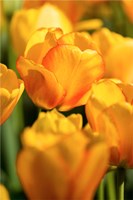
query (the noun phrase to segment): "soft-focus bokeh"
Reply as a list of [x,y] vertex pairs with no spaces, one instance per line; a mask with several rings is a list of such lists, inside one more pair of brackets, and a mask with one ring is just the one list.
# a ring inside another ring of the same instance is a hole
[[[90,134],[89,137],[94,137],[95,131],[103,132],[107,135],[111,128],[113,134],[112,138],[107,138],[112,152],[110,162],[118,165],[121,163],[129,168],[133,168],[133,149],[133,138],[132,134],[133,124],[132,110],[133,102],[133,12],[133,0],[121,0],[117,1],[103,0],[68,1],[22,0],[0,0],[0,63],[6,65],[10,70],[14,70],[13,79],[11,76],[10,84],[3,89],[2,71],[0,74],[1,81],[0,92],[9,102],[9,96],[15,102],[3,119],[0,129],[0,156],[1,160],[0,177],[1,184],[0,189],[2,200],[8,200],[10,195],[10,200],[26,200],[33,195],[27,190],[25,181],[24,179],[24,190],[18,176],[19,175],[23,181],[23,174],[29,173],[30,168],[32,168],[31,163],[26,163],[28,167],[25,171],[25,163],[23,163],[23,157],[27,159],[32,158],[33,160],[32,148],[25,148],[20,155],[19,153],[23,145],[22,133],[25,127],[33,125],[41,109],[36,106],[41,106],[43,111],[56,107],[60,110],[63,115],[68,116],[74,113],[80,113],[83,118],[83,127],[89,121],[91,128],[89,127]],[[52,68],[52,73],[48,76],[47,87],[42,89],[46,91],[45,96],[52,96],[54,101],[50,102],[45,101],[41,91],[38,90],[44,80],[39,82],[40,78],[45,73],[41,71],[40,66],[42,63],[47,68]],[[125,200],[133,200],[133,169],[126,170],[125,185]],[[46,163],[45,156],[35,148],[35,161],[38,162],[32,173],[41,176],[41,163]],[[102,86],[94,85],[94,91],[87,92],[91,87],[91,83],[103,77],[104,78],[116,78],[109,81],[108,89],[99,88],[97,92],[97,87],[104,87]],[[105,188],[105,199],[109,200],[108,195],[109,181],[111,172],[104,178]],[[77,56],[78,55],[81,63],[78,67],[79,71],[71,76],[71,68],[77,65]],[[57,72],[57,80],[51,80],[52,74],[56,64],[62,69]],[[94,155],[99,149],[89,148],[90,160],[94,161],[90,154]],[[70,69],[69,73],[65,75],[65,70],[61,65],[65,66],[69,65]],[[84,65],[90,62],[90,68],[94,68],[91,73],[87,73],[89,69]],[[61,149],[58,145],[52,148],[49,156],[53,156],[52,151],[58,151],[53,149]],[[113,143],[115,139],[119,141],[120,136],[122,138],[122,146],[117,143]],[[69,58],[64,65],[62,56],[63,54]],[[45,57],[46,51],[58,44],[58,52],[57,47],[53,48]],[[117,132],[117,128],[120,129],[122,134],[116,139]],[[73,138],[70,138],[70,145],[75,146]],[[43,31],[49,30],[49,34],[44,37]],[[23,92],[22,82],[21,77],[25,84],[25,91]],[[27,78],[27,70],[32,71],[31,75]],[[94,195],[94,199],[98,199],[98,190]],[[107,121],[113,118],[114,121],[108,125]],[[114,184],[116,187],[116,173],[114,176]],[[46,48],[41,43],[45,41],[47,44]],[[37,99],[37,95],[41,96],[41,102]],[[105,166],[101,171],[100,177],[105,170]],[[37,28],[41,28],[34,35],[33,34]],[[4,111],[5,106],[4,102],[1,107]],[[54,89],[49,86],[54,82]],[[11,95],[7,88],[12,88]],[[64,97],[64,90],[69,95]],[[39,63],[34,67],[33,61]],[[36,182],[31,188],[35,190]],[[78,31],[81,33],[69,33],[74,31]],[[85,82],[88,78],[90,80],[89,84]],[[82,132],[88,132],[88,127]],[[63,141],[65,147],[68,141]],[[78,192],[73,194],[78,198]],[[79,79],[78,73],[83,74]],[[92,56],[96,62],[92,63]],[[13,91],[18,92],[15,97]],[[72,55],[77,51],[77,55],[75,56]],[[105,68],[105,72],[103,76],[103,68]],[[19,79],[21,86],[17,84]],[[90,95],[90,101],[86,101]],[[95,170],[99,171],[99,165]],[[81,141],[78,137],[79,146]],[[63,76],[67,77],[65,82]],[[113,101],[110,100],[112,96],[113,94]],[[27,178],[31,179],[32,174]],[[43,177],[40,183],[43,184]],[[88,47],[90,51],[85,51]],[[84,106],[87,102],[86,110]],[[119,111],[115,111],[117,106]],[[50,162],[50,167],[54,168]],[[105,149],[101,147],[100,151]],[[34,82],[36,77],[37,83]],[[18,173],[17,171],[16,166],[18,166]],[[104,122],[104,126],[100,125]],[[29,142],[37,142],[32,140]],[[82,92],[79,92],[79,87]],[[63,36],[66,32],[68,34]],[[16,84],[14,90],[14,83]]]

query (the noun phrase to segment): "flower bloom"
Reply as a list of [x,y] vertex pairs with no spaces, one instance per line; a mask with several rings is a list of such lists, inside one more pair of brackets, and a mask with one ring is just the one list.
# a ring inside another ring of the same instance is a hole
[[0,184],[0,194],[1,200],[10,200],[9,194],[7,190],[4,186],[5,185]]
[[[82,116],[79,114],[73,114],[67,117],[63,115],[55,110],[51,110],[53,111],[45,113],[40,113],[38,118],[32,126],[25,129],[22,135],[22,139],[23,147],[18,156],[17,163],[17,171],[24,189],[29,199],[45,199],[49,200],[54,199],[54,200],[69,199],[71,200],[76,199],[86,199],[90,200],[94,195],[98,185],[101,179],[106,171],[108,163],[108,151],[107,144],[99,139],[96,141],[91,142],[84,134],[82,129]],[[94,179],[94,177],[97,172],[97,175]]]
[[105,63],[105,77],[113,78],[117,78],[121,80],[126,83],[130,83],[133,82],[133,58],[132,54],[133,50],[133,39],[124,37],[119,34],[110,31],[106,28],[103,28],[100,30],[93,33],[92,37],[99,47],[100,50],[103,56]]
[[110,149],[110,165],[119,165],[125,167],[133,168],[133,85],[129,84],[124,84],[120,82],[115,83],[114,81],[109,80],[101,80],[96,84],[93,85],[90,91],[90,96],[86,105],[86,113],[88,120],[91,124],[91,128],[105,136],[109,145]]
[[0,105],[0,125],[4,123],[10,115],[12,112],[20,97],[24,89],[24,85],[22,80],[18,79],[14,71],[10,69],[7,69],[6,65],[0,64],[0,76],[1,80],[0,91],[0,100],[1,98]]
[[34,33],[28,43],[23,58],[22,56],[18,59],[17,64],[17,68],[21,76],[24,81],[26,90],[28,94],[34,103],[39,106],[46,109],[51,109],[57,106],[60,110],[65,111],[77,106],[83,105],[86,103],[88,96],[88,90],[90,89],[92,82],[101,78],[104,72],[104,68],[102,58],[97,52],[93,43],[90,37],[87,33],[79,33],[77,32],[64,35],[60,29],[50,28],[52,29],[40,29]]
[[60,27],[66,33],[72,31],[72,25],[71,23],[65,14],[57,7],[51,4],[47,3],[42,6],[43,7],[27,9],[22,9],[18,11],[17,10],[13,16],[11,23],[11,33],[13,45],[16,51],[19,55],[22,55],[25,49],[25,47],[32,33],[37,29],[43,27]]
[[51,0],[47,1],[43,0],[34,0],[33,4],[32,5],[30,0],[24,0],[23,7],[24,8],[26,9],[33,8],[33,7],[36,8],[45,4],[48,2],[59,7],[73,23],[77,22],[85,13],[87,11],[88,5],[87,7],[87,3],[85,0],[84,2],[78,1],[58,1],[54,0],[56,1]]

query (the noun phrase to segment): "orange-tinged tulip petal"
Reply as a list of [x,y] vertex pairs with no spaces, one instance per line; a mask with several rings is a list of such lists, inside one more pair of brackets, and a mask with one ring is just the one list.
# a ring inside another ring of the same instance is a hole
[[21,76],[25,83],[25,87],[28,94],[32,99],[34,103],[41,107],[50,109],[58,105],[63,98],[65,94],[65,92],[61,85],[60,84],[56,79],[56,78],[53,73],[52,73],[43,67],[42,65],[36,64],[33,62],[22,57],[20,57],[17,62],[17,68]]
[[28,59],[32,60],[37,63],[42,63],[42,59],[51,48],[57,45],[57,40],[63,33],[61,29],[57,28],[48,28],[50,29],[44,28],[40,28],[42,29],[39,29],[33,33],[28,42],[24,53],[24,57],[26,57]]
[[90,121],[92,126],[96,131],[97,129],[97,118],[100,112],[106,108],[107,107],[121,101],[125,101],[125,97],[119,87],[114,83],[110,80],[106,79],[105,80],[101,80],[97,83],[92,85],[92,89],[90,91],[90,96],[86,105],[86,116],[87,114],[88,121]]
[[133,50],[133,39],[124,37],[119,34],[112,32],[106,28],[104,28],[100,30],[93,33],[92,37],[98,46],[103,56],[103,58],[105,62],[105,77],[112,78],[116,78],[121,80],[126,83],[130,83],[133,82],[133,58],[132,54]]
[[10,69],[7,69],[6,65],[0,64],[0,76],[1,80],[0,91],[0,97],[1,101],[0,102],[0,125],[4,123],[10,115],[12,112],[20,97],[24,89],[24,85],[22,80],[18,79],[15,73],[15,72]]
[[[124,166],[129,166],[127,167],[132,168],[133,166],[133,108],[130,104],[123,102],[116,104],[111,106],[102,112],[99,116],[98,124],[99,128],[99,132],[100,131],[106,135],[108,141],[111,148],[116,148],[117,154],[116,153],[112,155],[112,161],[111,159],[112,164],[120,165],[126,167]],[[114,142],[115,140],[115,144]]]
[[[110,148],[110,164],[120,166],[132,168],[133,166],[133,129],[133,108],[132,103],[133,85],[124,84],[121,82],[116,81],[107,79],[108,80],[104,79],[95,84],[90,91],[90,96],[87,103],[86,108],[86,115],[92,126],[92,129],[96,130],[99,134],[104,136]],[[92,137],[90,133],[87,135],[93,138],[95,135]],[[88,131],[91,132],[91,130]]]
[[16,12],[13,16],[11,23],[11,33],[14,47],[18,54],[19,54],[23,55],[24,51],[24,50],[29,39],[33,32],[39,28],[45,27],[48,28],[53,27],[57,27],[62,28],[62,29],[64,32],[65,33],[72,31],[72,25],[71,23],[65,14],[57,7],[51,4],[47,3],[44,4],[44,5],[39,8],[33,9],[23,9],[21,10]]
[[112,46],[117,45],[119,43],[123,42],[124,38],[124,37],[119,34],[115,33],[116,32],[112,32],[108,29],[106,28],[102,28],[99,30],[95,31],[92,35],[93,40],[95,41],[99,48],[101,52],[105,57],[106,55]]
[[133,84],[128,84],[118,83],[117,85],[119,86],[123,93],[126,99],[126,101],[130,103],[131,104],[133,104]]
[[[104,141],[99,138],[91,142],[81,129],[82,127],[78,125],[81,124],[81,116],[73,114],[68,117],[66,117],[55,110],[51,110],[53,111],[45,113],[40,113],[38,118],[31,128],[25,129],[23,135],[22,133],[24,147],[18,156],[17,165],[17,171],[23,186],[28,198],[33,199],[53,199],[57,200],[62,199],[92,199],[95,193],[97,187],[108,166],[108,149],[107,145]],[[100,166],[96,178],[93,177],[97,170],[97,166],[100,162]],[[48,136],[55,136],[53,141],[48,140]],[[44,141],[45,140],[42,146],[42,137]],[[36,140],[31,140],[36,136]],[[65,126],[65,133],[64,130],[64,124]],[[103,155],[103,151],[105,152]]]
[[86,32],[72,32],[61,36],[58,40],[58,44],[69,44],[74,45],[80,48],[82,51],[88,49],[96,50],[98,51],[97,45],[94,43],[90,35]]
[[106,72],[106,76],[110,77],[114,77],[119,79],[126,83],[130,83],[133,82],[133,40],[128,40],[124,42],[116,45],[116,46],[111,48],[108,53],[106,60],[106,65],[107,67]]
[[5,185],[0,184],[0,196],[1,200],[10,200],[9,194],[7,190],[4,186]]
[[[108,157],[108,153],[107,155],[108,150],[106,145],[103,143],[101,142],[97,143],[96,141],[96,144],[93,144],[92,148],[88,148],[85,153],[82,161],[81,164],[72,178],[72,180],[70,184],[70,189],[69,198],[73,200],[74,199],[84,199],[89,200],[93,199],[96,189],[98,186],[99,182],[102,178],[105,171],[105,167],[107,163]],[[104,151],[106,155],[104,156],[103,161],[102,163],[101,160],[101,159],[103,155],[103,151]],[[97,173],[97,177],[95,180],[94,178],[96,171]],[[97,171],[97,166],[99,166],[98,170]]]
[[61,104],[60,110],[67,110],[73,107],[85,104],[87,100],[87,93],[91,85],[91,83],[97,79],[101,78],[103,74],[103,65],[102,60],[100,56],[97,52],[89,49],[85,51],[80,51],[80,49],[75,46],[69,45],[59,45],[59,46],[52,48],[45,57],[43,61],[43,65],[49,70],[54,73],[55,76],[66,92],[66,96],[65,96],[63,101]]

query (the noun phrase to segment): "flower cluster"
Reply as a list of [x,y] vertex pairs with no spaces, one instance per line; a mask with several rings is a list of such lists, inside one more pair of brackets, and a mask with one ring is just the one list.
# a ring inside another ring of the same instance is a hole
[[[101,19],[81,20],[87,16],[87,8],[91,17],[92,13],[91,8],[98,8],[99,6],[105,11],[108,2],[102,1],[90,2],[68,1],[64,2],[54,1],[34,1],[33,6],[29,0],[23,2],[22,8],[13,15],[10,26],[11,37],[13,46],[18,56],[16,60],[16,68],[21,78],[19,79],[13,69],[8,69],[4,64],[0,63],[0,75],[1,79],[0,92],[0,126],[9,118],[22,94],[24,89],[34,105],[40,109],[38,116],[31,126],[25,127],[21,135],[22,148],[18,154],[16,165],[18,175],[25,193],[29,199],[66,200],[92,200],[96,194],[98,186],[109,170],[114,166],[118,169],[129,169],[133,168],[133,38],[127,37],[110,30],[106,27],[100,27],[104,24]],[[124,8],[126,13],[128,9],[128,3],[123,0],[121,3]],[[74,113],[79,107],[84,109],[82,113]],[[110,17],[110,9],[107,9],[106,15]],[[127,16],[132,19],[131,11]],[[90,32],[86,30],[94,30]]]

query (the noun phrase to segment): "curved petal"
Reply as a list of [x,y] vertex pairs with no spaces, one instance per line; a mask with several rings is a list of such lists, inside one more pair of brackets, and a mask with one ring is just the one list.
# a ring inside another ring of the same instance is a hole
[[105,72],[107,77],[111,77],[120,79],[121,80],[126,83],[133,83],[133,48],[133,40],[125,40],[124,42],[116,45],[110,49],[105,60],[106,62],[106,72]]
[[24,51],[29,38],[30,38],[30,36],[35,29],[35,26],[38,15],[38,10],[34,9],[30,9],[26,10],[27,9],[22,9],[20,10],[15,12],[12,18],[10,28],[12,40],[15,51],[16,49],[17,54],[22,55],[24,54]]
[[[3,88],[7,89],[10,93],[14,90],[12,89],[18,88],[19,86],[18,79],[14,71],[10,69],[6,69],[8,68],[4,65],[0,63],[0,71],[1,71],[0,73],[1,83],[0,87]],[[8,83],[10,82],[11,84]]]
[[[96,189],[97,188],[99,183],[104,175],[108,167],[108,156],[109,156],[108,152],[108,148],[104,141],[98,141],[92,144],[88,145],[84,154],[81,162],[76,172],[72,178],[71,182],[70,183],[70,189],[68,197],[70,197],[67,199],[84,199],[89,200],[93,199]],[[95,179],[94,178],[94,177],[97,172],[97,175]],[[103,157],[103,153],[104,151],[104,155]],[[98,171],[97,169],[98,166]]]
[[99,47],[99,49],[103,55],[104,56],[106,56],[111,47],[114,47],[112,46],[119,44],[117,43],[122,42],[124,41],[124,37],[119,34],[115,33],[116,32],[112,32],[108,29],[106,28],[102,28],[99,30],[94,32],[92,35],[93,40],[94,40]]
[[39,14],[37,20],[36,28],[44,27],[48,28],[53,27],[58,27],[62,29],[64,33],[67,33],[72,31],[73,30],[73,26],[70,20],[69,19],[61,9],[55,5],[51,4],[47,2],[48,3],[43,4],[43,6],[41,6],[39,10]]
[[57,39],[61,36],[63,32],[62,31],[60,28],[42,28],[35,31],[30,38],[28,42],[24,53],[24,57],[28,59],[32,60],[37,63],[42,63],[42,59],[51,48],[57,45]]
[[43,199],[52,200],[50,199],[60,200],[64,198],[67,189],[68,179],[68,173],[66,169],[65,171],[65,167],[62,160],[58,155],[58,153],[54,148],[54,151],[39,151],[33,148],[25,148],[25,149],[21,151],[18,157],[17,162],[17,171],[24,189],[29,199]]
[[73,107],[85,104],[89,95],[86,95],[92,83],[92,82],[100,78],[103,74],[104,69],[103,64],[102,58],[100,56],[96,51],[90,50],[89,49],[83,52],[77,47],[72,45],[60,45],[51,49],[48,53],[43,60],[43,64],[48,70],[52,71],[55,76],[61,85],[62,85],[66,92],[66,96],[61,104],[60,110],[67,110]]
[[[124,166],[129,166],[127,167],[132,168],[133,166],[133,108],[130,104],[123,102],[122,102],[111,106],[107,109],[99,116],[99,120],[98,122],[99,126],[99,130],[104,134],[105,134],[110,144],[110,146],[114,146],[114,141],[117,141],[118,146],[119,150],[119,160],[117,160],[117,164],[126,167]],[[116,164],[114,159],[113,161],[112,159],[112,164]],[[109,125],[110,122],[110,127]],[[106,118],[106,122],[105,120]]]
[[90,35],[86,32],[70,32],[72,33],[65,34],[58,39],[58,44],[69,44],[74,45],[80,48],[81,51],[82,49],[82,51],[87,49],[98,50],[98,49],[96,45],[93,41]]
[[13,90],[11,94],[6,89],[2,88],[1,87],[0,96],[0,100],[1,98],[0,105],[0,125],[4,123],[8,118],[11,114],[14,108],[23,92],[24,88],[24,86],[23,82],[21,82],[19,88]]
[[50,109],[58,105],[60,102],[64,97],[65,93],[62,87],[57,81],[53,73],[52,73],[43,67],[42,65],[36,64],[22,57],[20,57],[17,62],[17,68],[21,76],[24,81],[26,90],[28,94],[34,103],[41,107],[45,108]]
[[125,101],[125,97],[121,90],[115,83],[110,80],[109,80],[104,79],[93,85],[90,91],[90,96],[86,105],[85,112],[86,110],[86,115],[88,120],[91,124],[94,129],[97,130],[97,124],[98,120],[97,118],[100,112],[111,105],[112,105],[118,102]]
[[133,104],[133,84],[129,84],[120,83],[116,84],[120,87],[124,95],[125,95],[126,101],[130,103],[131,104]]

